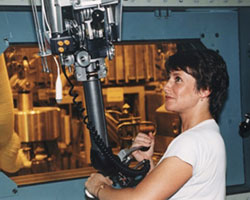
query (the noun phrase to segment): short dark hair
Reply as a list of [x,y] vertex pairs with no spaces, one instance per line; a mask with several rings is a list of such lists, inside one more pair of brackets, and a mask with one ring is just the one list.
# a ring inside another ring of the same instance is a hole
[[205,50],[200,50],[182,51],[178,52],[172,56],[170,56],[165,65],[167,73],[177,70],[182,70],[191,75],[196,79],[197,90],[204,89],[208,89],[212,92],[209,96],[209,109],[212,116],[217,121],[222,108],[225,101],[227,97],[228,88],[229,84],[229,78],[225,62],[221,56],[216,52],[212,50],[207,49]]

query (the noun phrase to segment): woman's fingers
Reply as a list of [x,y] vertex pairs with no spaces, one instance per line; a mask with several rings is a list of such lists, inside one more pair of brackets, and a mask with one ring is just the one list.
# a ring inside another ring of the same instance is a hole
[[106,181],[104,182],[108,185],[112,185],[113,183],[113,182],[109,177],[105,177]]
[[148,135],[141,133],[139,133],[135,139],[132,146],[150,146],[152,142],[152,140]]
[[135,141],[146,142],[150,142],[151,141],[151,137],[143,133],[138,133],[138,134],[135,139],[134,141],[137,142]]
[[94,195],[98,195],[96,194],[97,192],[99,187],[104,184],[108,185],[112,185],[113,183],[111,179],[108,178],[110,177],[104,177],[102,174],[98,173],[92,173],[89,177],[85,183],[85,187],[87,188],[88,192],[89,192]]

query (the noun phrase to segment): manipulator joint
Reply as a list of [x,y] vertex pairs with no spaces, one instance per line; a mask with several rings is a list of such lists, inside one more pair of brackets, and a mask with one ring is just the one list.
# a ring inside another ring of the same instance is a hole
[[[104,60],[107,57],[112,60],[115,50],[114,51],[113,41],[119,41],[121,36],[121,14],[122,10],[121,1],[117,0],[104,0],[84,1],[80,0],[72,1],[63,4],[64,1],[59,0],[57,4],[52,4],[46,5],[57,7],[54,9],[49,8],[45,10],[49,12],[47,15],[49,23],[52,27],[49,41],[52,54],[61,56],[61,63],[66,66],[74,65],[76,68],[80,67],[76,75],[77,80],[81,81],[85,81],[90,74],[96,74],[98,78],[102,78],[106,76],[106,68]],[[56,20],[60,22],[55,22]]]

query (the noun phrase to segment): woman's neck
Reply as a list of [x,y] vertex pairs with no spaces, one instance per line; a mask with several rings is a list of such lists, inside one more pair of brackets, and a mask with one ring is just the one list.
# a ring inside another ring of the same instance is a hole
[[195,126],[203,121],[210,119],[212,119],[212,116],[208,110],[204,110],[204,111],[195,112],[183,113],[180,114],[181,122],[182,122],[181,127],[181,132],[183,132]]

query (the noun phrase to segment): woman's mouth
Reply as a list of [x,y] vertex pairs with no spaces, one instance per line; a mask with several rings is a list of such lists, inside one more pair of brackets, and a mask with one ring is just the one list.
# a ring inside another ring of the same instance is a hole
[[171,96],[166,95],[165,98],[168,99],[173,99],[173,97]]

